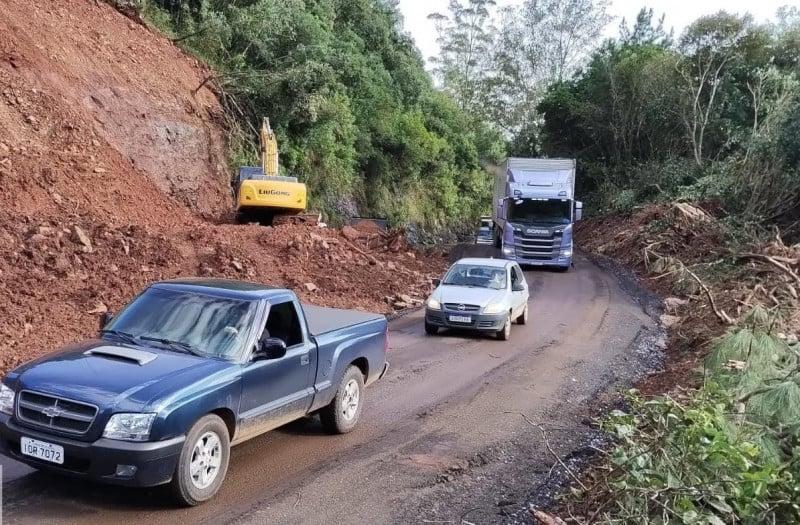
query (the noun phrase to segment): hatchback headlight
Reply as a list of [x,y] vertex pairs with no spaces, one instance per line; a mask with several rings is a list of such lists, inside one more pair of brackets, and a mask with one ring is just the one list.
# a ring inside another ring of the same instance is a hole
[[441,310],[441,305],[440,301],[437,300],[432,298],[429,298],[426,304],[427,308],[431,309],[432,310]]
[[13,415],[15,398],[15,392],[4,384],[0,384],[0,412],[10,415]]
[[503,313],[506,309],[503,304],[498,303],[496,304],[491,304],[487,305],[484,309],[484,314],[498,314]]
[[149,439],[151,427],[156,416],[154,413],[122,413],[112,415],[107,424],[103,433],[103,437],[110,439],[129,441],[145,441]]

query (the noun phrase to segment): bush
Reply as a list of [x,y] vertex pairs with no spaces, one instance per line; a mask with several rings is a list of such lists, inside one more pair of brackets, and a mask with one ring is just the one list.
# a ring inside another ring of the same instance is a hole
[[629,412],[615,411],[603,426],[616,438],[617,444],[610,456],[613,473],[604,480],[610,507],[605,513],[605,520],[616,523],[754,524],[767,523],[794,523],[800,520],[800,369],[800,347],[792,348],[773,334],[774,319],[758,308],[750,314],[742,327],[733,329],[716,343],[707,363],[709,379],[701,389],[678,397],[662,396],[648,401],[632,392]]

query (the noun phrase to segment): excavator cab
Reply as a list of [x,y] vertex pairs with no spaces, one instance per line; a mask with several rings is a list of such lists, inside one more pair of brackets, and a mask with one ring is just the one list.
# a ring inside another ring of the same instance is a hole
[[240,167],[236,187],[237,219],[241,222],[256,221],[271,225],[274,221],[293,222],[291,218],[305,212],[307,205],[307,187],[296,178],[280,176],[277,138],[269,123],[269,119],[264,118],[260,132],[262,167]]

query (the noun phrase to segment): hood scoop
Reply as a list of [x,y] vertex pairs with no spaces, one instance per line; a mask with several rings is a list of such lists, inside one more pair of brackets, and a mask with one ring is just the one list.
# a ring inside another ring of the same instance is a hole
[[141,366],[149,363],[156,359],[158,355],[154,353],[130,348],[111,346],[102,346],[85,351],[83,355],[100,357],[131,362],[135,363]]

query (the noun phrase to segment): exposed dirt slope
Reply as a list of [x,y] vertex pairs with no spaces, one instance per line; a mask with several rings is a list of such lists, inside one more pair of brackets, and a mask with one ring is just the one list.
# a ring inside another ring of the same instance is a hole
[[[204,214],[218,214],[228,209],[229,201],[222,134],[213,121],[219,117],[219,106],[213,94],[205,88],[195,91],[207,74],[197,63],[156,33],[125,18],[104,3],[87,0],[50,0],[46,2],[29,2],[25,0],[5,0],[0,15],[0,49],[3,68],[13,82],[11,86],[3,85],[9,112],[2,121],[12,120],[12,127],[8,128],[12,145],[20,139],[27,139],[30,154],[54,155],[60,162],[52,168],[41,162],[30,176],[46,168],[68,170],[99,188],[110,186],[109,191],[127,192],[137,199],[142,188],[134,174],[144,175],[164,193],[178,198]],[[42,103],[51,111],[37,114],[36,108]],[[109,200],[100,194],[95,200],[98,204]],[[65,144],[63,138],[77,139]]]
[[334,230],[225,225],[203,218],[224,216],[230,208],[228,177],[224,164],[224,132],[219,125],[219,104],[210,90],[196,88],[209,73],[162,37],[122,16],[104,3],[87,0],[5,0],[0,11],[0,188],[0,371],[93,332],[97,310],[115,309],[152,280],[189,275],[225,276],[291,286],[306,300],[324,305],[391,311],[395,302],[385,296],[399,293],[421,298],[446,261],[441,257],[417,258],[399,237],[347,238]]
[[695,205],[681,203],[673,205],[652,205],[631,213],[617,213],[591,219],[581,223],[577,231],[578,243],[584,250],[616,260],[635,270],[645,285],[665,299],[666,312],[662,319],[669,328],[671,337],[665,374],[653,378],[642,387],[649,392],[661,392],[691,380],[690,372],[704,356],[707,343],[724,331],[730,324],[758,305],[781,314],[781,329],[794,338],[800,331],[800,279],[796,278],[800,270],[800,245],[787,246],[778,235],[768,241],[743,246],[722,223],[720,210],[711,203]]

